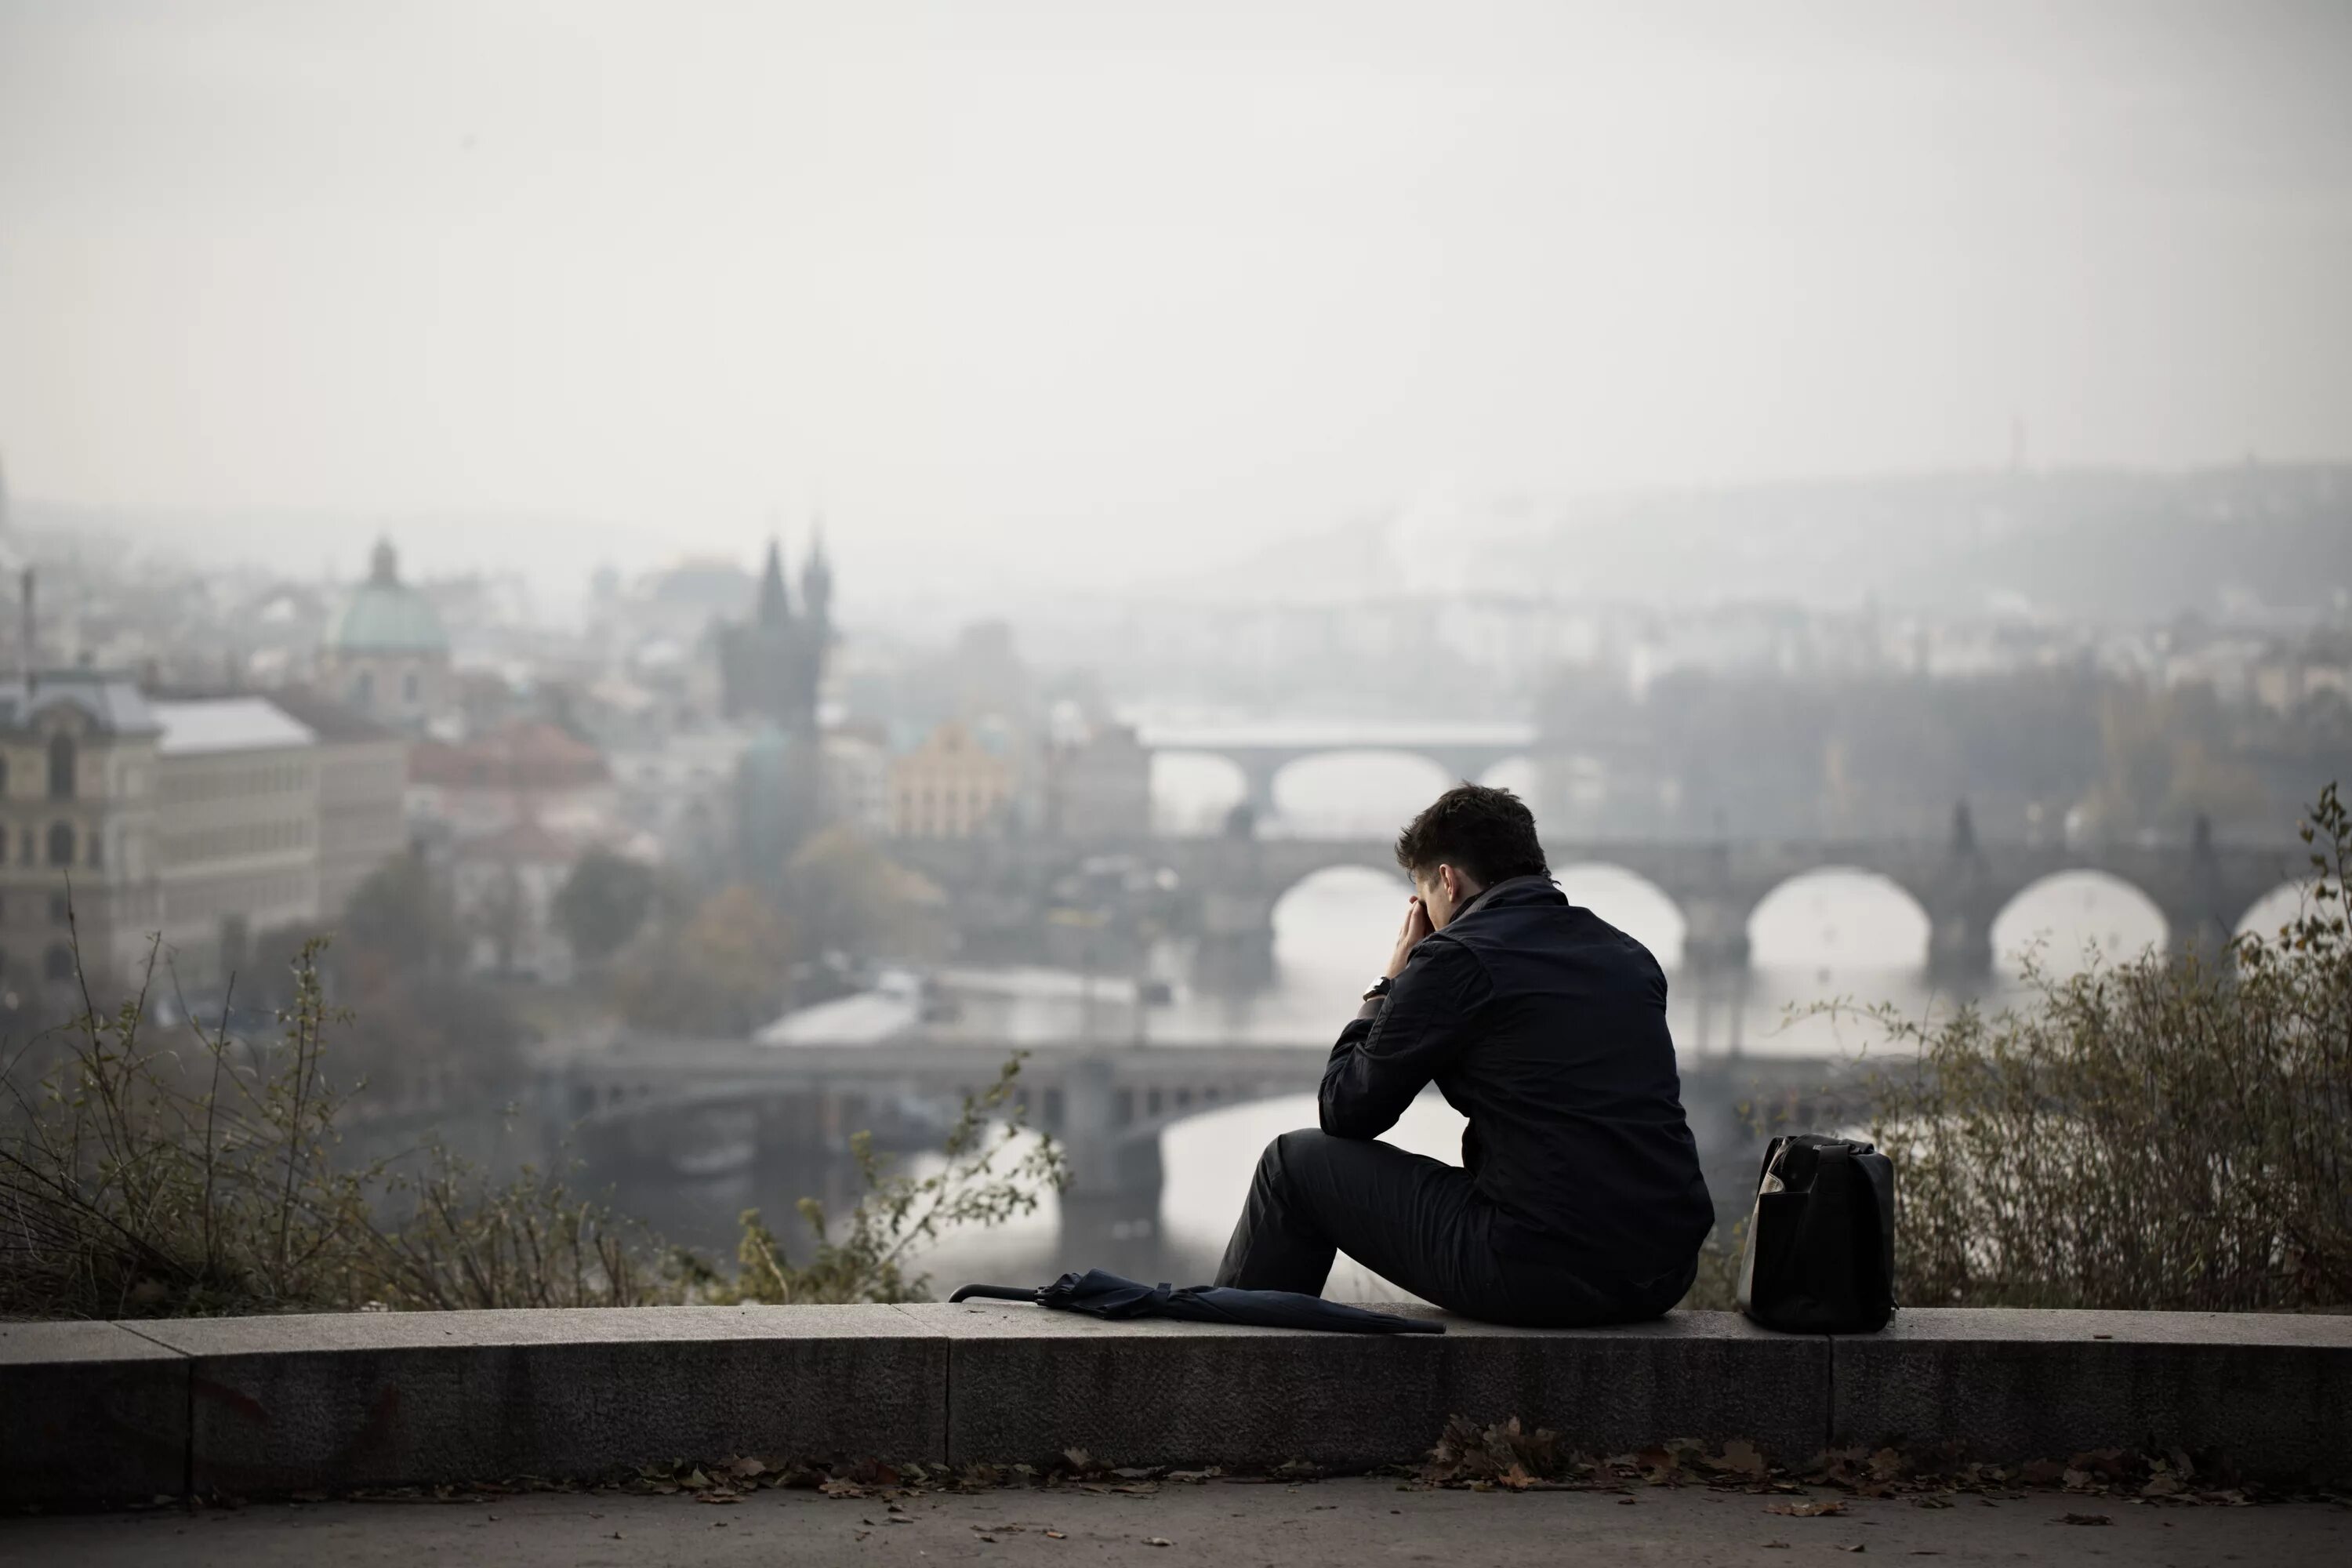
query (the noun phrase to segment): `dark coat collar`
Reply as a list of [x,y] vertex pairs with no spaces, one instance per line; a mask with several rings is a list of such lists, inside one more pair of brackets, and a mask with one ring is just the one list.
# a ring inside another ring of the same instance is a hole
[[1531,874],[1500,880],[1479,891],[1456,910],[1447,923],[1449,927],[1467,915],[1488,906],[1503,907],[1540,903],[1565,904],[1569,900],[1549,875]]

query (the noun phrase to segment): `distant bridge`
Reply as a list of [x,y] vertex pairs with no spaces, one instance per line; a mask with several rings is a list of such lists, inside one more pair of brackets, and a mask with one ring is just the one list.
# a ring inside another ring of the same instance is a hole
[[[2201,826],[2189,844],[2069,846],[1980,843],[1963,807],[1946,840],[1548,841],[1554,868],[1597,862],[1621,868],[1651,882],[1677,906],[1685,922],[1685,965],[1703,972],[1738,969],[1748,961],[1748,921],[1768,895],[1792,878],[1825,869],[1852,869],[1885,877],[1915,900],[1930,923],[1929,969],[1964,978],[1991,969],[1993,921],[2015,898],[2042,879],[2074,869],[2104,872],[2142,891],[2163,915],[2175,952],[2218,951],[2257,900],[2308,870],[2302,849],[2220,844]],[[900,840],[891,855],[949,889],[977,922],[1032,920],[1051,903],[1055,884],[1088,861],[1117,855],[1175,873],[1210,965],[1244,979],[1271,973],[1274,907],[1286,892],[1309,875],[1336,867],[1368,867],[1395,874],[1391,846],[1387,840],[1320,840],[1223,836],[1080,844],[1050,839]]]
[[1499,763],[1533,754],[1538,734],[1532,723],[1375,723],[1338,721],[1305,724],[1148,725],[1139,731],[1141,743],[1155,752],[1181,752],[1216,755],[1235,764],[1244,780],[1244,802],[1261,822],[1275,815],[1274,782],[1285,767],[1309,757],[1348,752],[1379,751],[1419,756],[1433,763],[1451,778],[1475,782]]
[[[947,1110],[992,1083],[1013,1046],[994,1042],[893,1041],[871,1045],[803,1047],[626,1036],[605,1048],[581,1051],[552,1069],[544,1089],[565,1120],[590,1139],[620,1139],[643,1154],[692,1145],[711,1121],[751,1115],[760,1144],[831,1147],[913,1102]],[[1124,1203],[1140,1214],[1155,1213],[1160,1183],[1160,1134],[1173,1123],[1225,1107],[1317,1090],[1328,1045],[1142,1046],[1123,1042],[1025,1046],[1018,1097],[1032,1123],[1064,1143],[1073,1169],[1072,1198]],[[1713,1058],[1684,1063],[1684,1100],[1702,1148],[1739,1166],[1755,1141],[1748,1110],[1768,1101],[1785,1102],[1811,1116],[1830,1114],[1859,1088],[1856,1064],[1822,1058]]]

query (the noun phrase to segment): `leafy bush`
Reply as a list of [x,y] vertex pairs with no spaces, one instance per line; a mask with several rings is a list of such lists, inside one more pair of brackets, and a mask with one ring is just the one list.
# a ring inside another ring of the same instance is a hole
[[348,1020],[322,1000],[316,941],[299,949],[277,1042],[257,1046],[192,1020],[190,1049],[154,1046],[142,1037],[158,961],[152,948],[142,990],[110,1015],[89,1005],[64,1038],[63,1061],[34,1085],[20,1080],[21,1052],[0,1077],[0,1317],[103,1318],[292,1310],[636,1305],[696,1300],[811,1301],[914,1299],[925,1281],[905,1272],[910,1256],[952,1226],[991,1222],[1034,1207],[1044,1186],[1063,1181],[1062,1155],[1048,1140],[1016,1152],[1017,1114],[997,1122],[1011,1102],[1017,1057],[985,1094],[967,1100],[940,1173],[919,1179],[891,1175],[861,1140],[866,1190],[834,1240],[814,1205],[801,1205],[818,1233],[814,1260],[795,1269],[754,1215],[747,1215],[740,1272],[730,1277],[530,1168],[503,1184],[434,1148],[413,1166],[382,1162],[349,1169],[336,1160],[336,1118],[344,1102],[327,1074],[330,1034]]
[[1917,1066],[1879,1075],[1873,1136],[1897,1166],[1898,1299],[1908,1304],[2256,1310],[2352,1309],[2352,952],[2343,902],[2352,862],[2352,818],[2331,784],[2302,830],[2316,876],[2300,915],[2274,934],[2241,937],[2221,964],[2171,962],[2155,952],[2060,980],[2034,969],[2032,1005],[1990,1016],[1972,1008],[1925,1024],[1882,1010],[1874,1015],[1895,1042],[1917,1047]]

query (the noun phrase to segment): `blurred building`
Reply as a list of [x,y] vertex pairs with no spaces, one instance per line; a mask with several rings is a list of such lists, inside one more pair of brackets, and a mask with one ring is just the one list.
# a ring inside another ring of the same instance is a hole
[[157,721],[131,676],[83,668],[25,674],[0,682],[0,1002],[37,987],[73,988],[76,963],[68,925],[68,882],[82,963],[95,993],[133,981],[150,933],[162,923],[162,908],[154,857]]
[[331,921],[340,916],[361,882],[406,847],[405,809],[409,743],[405,737],[307,688],[291,688],[270,693],[270,701],[312,732],[319,783],[319,912]]
[[602,752],[555,725],[542,721],[517,721],[487,734],[456,743],[429,739],[418,742],[409,753],[407,813],[414,826],[457,840],[486,837],[529,821],[577,843],[609,837],[620,830],[618,793]]
[[874,837],[887,837],[895,830],[890,757],[879,736],[851,731],[828,731],[823,741],[824,793],[826,811],[834,821],[845,823]]
[[812,747],[816,740],[818,692],[833,633],[831,619],[832,574],[820,542],[813,544],[802,572],[802,610],[794,614],[783,574],[780,545],[772,539],[751,619],[722,629],[719,647],[724,710],[729,718],[742,721],[763,719]]
[[951,720],[940,724],[918,748],[895,759],[891,765],[892,829],[899,837],[962,838],[1002,829],[1013,796],[1013,769],[1004,758],[981,746],[965,723]]
[[617,790],[621,819],[633,834],[651,836],[654,849],[664,861],[697,868],[717,865],[731,833],[731,794],[752,732],[736,726],[710,726],[610,751],[608,764]]
[[1139,838],[1150,830],[1150,754],[1131,725],[1108,724],[1095,727],[1082,738],[1055,742],[1048,752],[1045,772],[1045,829],[1051,835],[1077,839]]
[[469,967],[476,972],[562,985],[572,978],[573,963],[570,944],[554,915],[554,901],[579,860],[578,849],[535,823],[526,819],[499,832],[457,845],[450,862],[454,910],[467,934]]
[[320,788],[316,738],[311,731],[269,701],[257,697],[154,701],[151,706],[157,727],[156,862],[163,892],[164,942],[179,976],[214,984],[244,963],[255,933],[290,927],[316,927],[320,916]]
[[373,721],[415,732],[457,710],[457,690],[451,668],[449,639],[439,613],[425,595],[399,580],[395,551],[387,539],[374,547],[369,578],[356,587],[332,622],[318,660],[320,679],[327,692]]

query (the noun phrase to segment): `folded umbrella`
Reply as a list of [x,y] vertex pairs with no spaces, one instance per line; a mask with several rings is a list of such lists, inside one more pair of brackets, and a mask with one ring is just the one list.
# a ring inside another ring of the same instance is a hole
[[949,1299],[955,1303],[972,1298],[1024,1301],[1108,1319],[1159,1317],[1189,1321],[1355,1332],[1444,1333],[1441,1321],[1382,1313],[1296,1292],[1212,1287],[1172,1288],[1169,1285],[1148,1286],[1097,1268],[1065,1274],[1052,1284],[1036,1288],[965,1285]]

